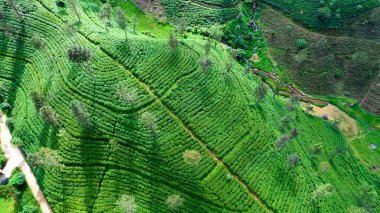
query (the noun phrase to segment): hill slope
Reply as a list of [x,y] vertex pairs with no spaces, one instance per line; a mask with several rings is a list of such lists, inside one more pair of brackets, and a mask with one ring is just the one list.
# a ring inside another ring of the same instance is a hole
[[[282,117],[287,114],[285,98],[276,97],[270,92],[264,102],[257,104],[253,92],[259,81],[245,72],[244,68],[234,62],[232,72],[226,72],[227,51],[219,45],[212,48],[211,57],[214,66],[207,72],[202,72],[198,62],[204,55],[203,46],[205,42],[201,37],[186,39],[175,51],[168,48],[167,39],[156,39],[140,34],[128,33],[128,42],[125,42],[124,33],[112,22],[108,33],[95,11],[86,10],[86,2],[80,2],[81,24],[77,25],[78,32],[71,34],[67,29],[77,19],[72,8],[60,9],[50,0],[28,1],[19,1],[25,19],[19,20],[1,0],[7,18],[2,26],[12,26],[13,32],[10,36],[6,30],[0,33],[0,62],[3,66],[0,75],[0,81],[6,94],[5,101],[12,105],[13,133],[27,155],[35,152],[43,146],[58,150],[65,168],[59,173],[46,169],[37,169],[36,173],[44,191],[55,212],[119,212],[116,202],[122,194],[134,195],[140,212],[171,212],[164,200],[171,194],[179,194],[184,199],[183,212],[235,212],[300,211],[343,212],[352,206],[360,206],[361,184],[365,182],[374,185],[377,178],[356,159],[350,149],[346,149],[347,142],[335,127],[319,118],[311,116],[299,109],[290,115],[295,119],[287,126],[281,128]],[[33,90],[45,96],[46,103],[59,115],[59,127],[54,127],[43,121],[35,108],[30,94]],[[92,56],[89,64],[96,80],[92,81],[85,67],[68,61],[67,50],[75,44],[90,49]],[[71,103],[75,100],[82,102],[88,112],[91,128],[84,128],[73,115]],[[119,82],[136,91],[137,97],[133,104],[120,100],[116,94]],[[295,126],[301,134],[280,151],[275,145],[279,137]],[[203,157],[197,166],[188,166],[183,159],[183,153],[187,150],[198,150]],[[334,189],[332,195],[318,199],[313,196],[316,189],[323,184],[332,184]],[[43,50],[36,50],[31,46],[32,35],[40,35],[46,44]],[[302,163],[296,167],[288,167],[289,154],[298,154]],[[141,118],[150,113],[156,130],[152,135],[152,124]],[[321,146],[321,153],[314,155],[309,151],[316,145]],[[320,165],[330,165],[328,171],[321,172]]]

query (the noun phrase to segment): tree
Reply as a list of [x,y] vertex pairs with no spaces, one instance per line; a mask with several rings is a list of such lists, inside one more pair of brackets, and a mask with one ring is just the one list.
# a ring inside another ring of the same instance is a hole
[[298,54],[294,55],[294,60],[298,63],[296,64],[301,65],[307,60],[308,56],[308,50],[306,49],[302,49]]
[[40,108],[40,115],[44,121],[53,126],[58,126],[59,124],[58,120],[59,118],[58,114],[56,114],[52,107],[48,106],[44,106]]
[[331,17],[331,9],[329,7],[325,6],[323,7],[318,9],[317,14],[318,19],[322,21],[323,22],[327,22]]
[[168,197],[166,200],[167,205],[171,208],[176,210],[183,205],[184,199],[180,197],[182,196],[175,194],[173,194],[169,196]]
[[318,50],[322,52],[323,51],[326,49],[327,43],[328,42],[326,37],[324,36],[322,36],[316,43],[316,47]]
[[323,161],[322,163],[321,161],[319,168],[320,172],[326,172],[330,169],[330,165],[327,161]]
[[212,62],[210,58],[209,57],[205,57],[201,59],[199,63],[200,63],[201,69],[202,67],[203,72],[207,72],[210,68],[212,66]]
[[135,101],[138,95],[138,93],[136,89],[131,89],[127,86],[125,82],[119,82],[117,86],[117,94],[120,100],[130,102],[128,103],[133,104]]
[[276,143],[276,147],[279,149],[282,149],[287,143],[288,141],[289,143],[289,136],[287,134],[283,134],[277,141]]
[[124,11],[123,12],[122,8],[118,7],[117,9],[116,16],[117,14],[117,18],[116,20],[120,28],[124,31],[125,35],[126,42],[128,41],[126,27],[126,15]]
[[86,128],[90,128],[91,126],[89,116],[86,105],[84,103],[77,100],[73,100],[71,103],[71,108],[73,115],[79,122],[82,126]]
[[332,184],[328,183],[327,184],[323,184],[317,187],[313,192],[313,199],[320,199],[329,196],[335,191],[335,187]]
[[218,25],[214,24],[216,25],[211,26],[210,30],[210,34],[211,38],[215,40],[216,41],[218,42],[215,42],[215,45],[220,41],[223,35],[223,33]]
[[7,5],[11,7],[13,11],[16,15],[21,21],[23,20],[23,16],[22,12],[19,7],[19,5],[18,5],[16,0],[7,0]]
[[44,45],[44,43],[41,37],[37,36],[38,35],[33,35],[31,39],[31,42],[33,46],[37,49],[42,49]]
[[378,10],[373,10],[370,15],[369,17],[369,21],[371,24],[375,24],[380,23],[380,11]]
[[296,154],[292,154],[288,156],[288,162],[290,166],[294,167],[299,165],[300,163],[300,159],[298,155]]
[[106,3],[105,2],[102,7],[99,15],[100,19],[104,21],[107,31],[108,31],[108,27],[107,27],[109,23],[110,19],[111,11],[112,13],[112,8],[110,4]]
[[380,201],[379,203],[380,198],[374,186],[370,185],[366,182],[365,182],[360,186],[359,190],[360,196],[360,203],[363,208],[369,212],[373,212],[373,208],[379,205]]
[[194,150],[186,150],[183,154],[183,156],[185,163],[192,166],[198,164],[201,160],[202,156],[201,155],[198,151]]
[[209,56],[211,49],[211,39],[209,38],[207,38],[207,42],[205,43],[204,48],[206,56]]
[[173,50],[177,49],[179,42],[178,44],[178,40],[174,33],[170,33],[170,35],[168,43],[171,49]]
[[141,114],[141,119],[148,127],[153,135],[156,135],[158,130],[157,131],[156,119],[153,113],[149,111],[147,111]]
[[125,213],[133,213],[137,211],[138,206],[135,201],[135,197],[131,195],[122,195],[118,201],[116,203],[117,205],[120,209],[122,211]]
[[88,62],[91,58],[91,52],[83,47],[75,46],[71,46],[73,47],[69,48],[68,53],[69,60],[75,63],[80,64],[85,64],[87,72],[89,73],[93,81],[95,81],[95,78],[91,69],[89,65],[88,66]]
[[267,89],[264,82],[261,81],[259,85],[257,87],[255,91],[256,101],[256,103],[258,103],[262,102],[265,98],[265,97],[267,94]]
[[39,113],[40,108],[44,106],[45,100],[45,98],[37,92],[35,91],[33,92],[31,92],[30,95],[35,107],[36,111],[38,111]]
[[355,66],[366,66],[368,64],[369,58],[368,53],[366,52],[360,51],[355,52],[351,57],[352,61],[352,62],[354,65]]
[[91,59],[91,52],[83,47],[77,46],[73,46],[69,48],[68,52],[68,56],[70,60],[74,62],[79,64],[87,62]]
[[41,167],[55,169],[61,169],[63,166],[64,165],[60,163],[62,160],[60,156],[57,151],[46,147],[41,147],[38,152],[31,154],[28,157],[28,161],[32,164],[36,166]]
[[136,14],[133,14],[132,17],[132,22],[133,32],[136,33],[137,23],[138,25],[137,18]]
[[78,6],[77,0],[70,0],[70,3],[75,12],[79,22],[81,22],[81,16]]

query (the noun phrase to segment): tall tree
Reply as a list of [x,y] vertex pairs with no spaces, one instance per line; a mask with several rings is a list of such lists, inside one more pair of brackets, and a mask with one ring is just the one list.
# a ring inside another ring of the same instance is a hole
[[136,33],[137,26],[138,22],[137,24],[137,18],[136,14],[134,14],[132,15],[132,19],[131,23],[132,21],[133,33]]
[[256,102],[258,103],[262,102],[267,94],[267,88],[265,87],[265,83],[261,81],[259,85],[257,87],[255,91],[256,98]]
[[110,21],[110,17],[112,10],[112,6],[110,4],[106,3],[102,6],[99,16],[100,18],[104,22],[107,30],[108,32],[108,26]]
[[71,103],[71,109],[74,116],[79,122],[83,127],[89,129],[91,126],[89,115],[86,105],[84,103],[77,100],[73,100]]
[[20,20],[23,20],[23,16],[22,12],[19,7],[20,7],[16,0],[7,0],[7,5],[11,7],[12,10]]
[[121,7],[117,7],[117,13],[116,11],[117,18],[116,20],[120,28],[124,31],[125,35],[126,42],[128,41],[126,27],[127,27],[126,24],[126,15],[124,11],[123,11]]
[[177,38],[175,34],[174,33],[170,33],[170,35],[168,43],[171,49],[173,50],[177,49],[179,43]]
[[81,14],[78,7],[78,3],[77,0],[70,0],[70,3],[75,12],[79,22],[81,22]]
[[90,51],[84,48],[84,47],[77,46],[73,46],[71,47],[70,47],[67,54],[68,54],[69,60],[73,62],[81,65],[84,64],[86,65],[86,68],[91,77],[94,82],[95,80],[95,78],[91,69],[88,63],[92,56]]
[[35,153],[28,156],[28,160],[33,164],[39,167],[58,169],[59,169],[63,167],[63,164],[61,164],[61,158],[57,151],[55,150],[49,149],[51,148],[42,147],[39,151]]

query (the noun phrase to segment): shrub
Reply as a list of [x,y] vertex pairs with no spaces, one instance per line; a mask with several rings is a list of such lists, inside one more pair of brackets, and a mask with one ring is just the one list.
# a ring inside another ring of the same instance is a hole
[[167,205],[171,208],[173,209],[177,209],[183,205],[184,200],[180,195],[175,194],[168,196],[168,198],[166,200]]
[[26,181],[25,176],[20,172],[18,171],[14,173],[9,180],[9,184],[12,186],[17,188],[20,187],[26,183]]
[[302,38],[301,39],[297,39],[296,43],[296,47],[299,49],[303,49],[306,48],[307,44],[306,40]]
[[294,60],[300,65],[301,65],[307,60],[308,56],[308,50],[306,49],[302,49],[299,53],[294,56]]
[[202,156],[201,155],[198,151],[194,150],[187,150],[183,153],[183,157],[186,164],[190,165],[194,165],[198,164],[201,160]]

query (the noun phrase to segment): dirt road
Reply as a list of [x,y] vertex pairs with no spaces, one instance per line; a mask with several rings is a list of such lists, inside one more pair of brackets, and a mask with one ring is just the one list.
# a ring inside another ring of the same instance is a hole
[[1,147],[7,161],[6,165],[2,171],[9,178],[11,175],[13,170],[17,167],[20,169],[25,176],[26,181],[38,203],[39,203],[41,209],[43,213],[52,213],[52,209],[44,196],[32,171],[20,150],[17,146],[11,144],[12,137],[8,127],[5,122],[7,117],[0,111],[0,135]]

